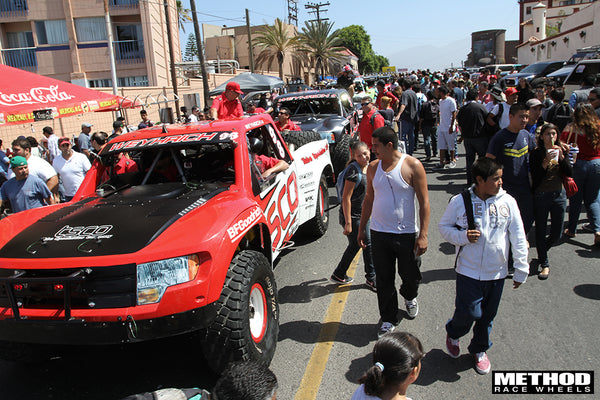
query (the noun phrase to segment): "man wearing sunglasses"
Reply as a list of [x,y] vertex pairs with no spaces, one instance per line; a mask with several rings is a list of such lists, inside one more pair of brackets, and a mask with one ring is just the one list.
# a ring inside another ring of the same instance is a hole
[[54,169],[57,171],[61,178],[64,189],[64,201],[71,201],[84,179],[86,173],[91,167],[90,161],[84,154],[76,152],[72,149],[70,139],[66,137],[61,137],[58,142],[61,153],[54,159],[53,164]]
[[279,131],[283,132],[284,131],[301,131],[300,127],[291,120],[290,121],[290,117],[291,111],[286,107],[281,107],[278,113],[278,119],[275,124]]
[[382,115],[378,113],[376,108],[370,96],[366,96],[361,99],[362,118],[358,128],[360,136],[360,140],[367,144],[367,145],[371,150],[372,142],[372,134],[375,129],[385,126],[385,121]]

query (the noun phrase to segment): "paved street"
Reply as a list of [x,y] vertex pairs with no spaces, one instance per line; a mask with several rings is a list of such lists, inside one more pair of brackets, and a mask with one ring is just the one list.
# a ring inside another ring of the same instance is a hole
[[[362,258],[357,264],[354,284],[340,288],[328,280],[345,247],[346,240],[337,224],[337,208],[331,211],[330,229],[323,238],[313,242],[298,236],[295,246],[280,258],[275,270],[281,305],[279,344],[271,366],[280,383],[278,399],[349,399],[357,386],[356,381],[371,364],[370,353],[375,342],[379,321],[375,294],[364,286]],[[600,250],[590,248],[594,235],[580,231],[577,236],[550,251],[551,272],[548,281],[540,281],[534,276],[515,291],[508,281],[492,333],[493,346],[488,353],[494,370],[600,370],[598,331],[600,324],[597,313],[600,297],[600,279],[598,273]],[[1,400],[26,399],[118,399],[129,394],[165,387],[211,387],[215,378],[198,353],[192,337],[124,348],[84,350],[39,364],[16,364],[0,361],[0,396]],[[417,319],[409,320],[402,308],[399,329],[409,331],[420,338],[427,352],[420,377],[408,390],[412,399],[513,399],[564,398],[564,396],[496,395],[491,394],[491,375],[479,376],[474,370],[471,356],[463,353],[457,360],[449,358],[444,352],[445,322],[452,315],[454,294],[453,247],[442,241],[436,227],[450,196],[464,188],[464,168],[431,173],[432,162],[427,165],[432,214],[429,235],[429,249],[423,259],[423,280],[419,296],[420,311]],[[465,352],[469,338],[464,338],[460,348]],[[529,256],[535,264],[536,252],[533,248]],[[575,399],[592,399],[597,397],[580,395]],[[330,197],[334,199],[336,189],[330,188]],[[460,157],[459,166],[464,166],[464,157]],[[421,149],[416,156],[423,157]]]

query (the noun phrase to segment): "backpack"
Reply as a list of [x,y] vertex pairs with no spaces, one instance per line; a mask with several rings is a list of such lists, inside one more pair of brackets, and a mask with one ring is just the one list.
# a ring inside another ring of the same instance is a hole
[[371,116],[370,121],[371,126],[374,128],[374,126],[375,118],[377,114],[381,115],[384,120],[384,126],[391,127],[392,127],[392,122],[387,120],[378,110]]
[[499,111],[498,115],[494,116],[493,118],[496,123],[496,124],[492,126],[487,123],[487,118],[482,129],[482,136],[491,137],[497,132],[501,129],[500,128],[499,123],[503,114],[504,110],[503,104],[499,102]]
[[421,110],[421,119],[425,122],[431,124],[435,124],[437,120],[439,112],[439,105],[432,101],[428,101],[423,104]]
[[560,104],[556,104],[550,109],[547,117],[549,122],[553,123],[559,128],[561,132],[565,129],[566,125],[572,121],[573,110],[568,103],[562,102]]
[[[340,205],[342,201],[345,182],[345,177],[351,167],[355,168],[360,172],[360,167],[356,161],[353,161],[347,165],[339,174],[336,181],[336,187],[337,197]],[[359,184],[362,178],[362,174],[360,173],[359,172],[358,177],[356,184],[357,185]]]
[[[464,205],[467,218],[468,227],[466,229],[471,230],[477,229],[476,228],[474,217],[473,208],[471,197],[471,193],[470,193],[469,189],[466,189],[460,194],[463,200]],[[455,270],[457,266],[458,257],[461,251],[464,246],[460,246],[457,252],[455,261],[454,266]]]

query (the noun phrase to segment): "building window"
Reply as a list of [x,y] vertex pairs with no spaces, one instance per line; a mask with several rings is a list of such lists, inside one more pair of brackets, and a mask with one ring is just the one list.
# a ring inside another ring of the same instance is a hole
[[51,44],[61,44],[68,43],[69,40],[65,20],[48,20],[46,21],[36,21],[36,27],[38,42],[38,44],[42,45]]
[[532,10],[532,8],[530,7],[526,7],[526,14],[531,14]]
[[33,33],[30,31],[24,31],[20,32],[6,32],[7,42],[7,48],[23,48],[34,47]]
[[548,45],[547,48],[547,59],[550,59],[551,57],[551,50],[552,46],[550,45]]
[[77,38],[78,42],[105,41],[107,40],[106,23],[104,17],[94,17],[90,18],[81,18],[75,19],[75,26]]
[[[147,76],[134,76],[130,77],[118,77],[118,87],[132,87],[149,86]],[[93,88],[97,88],[112,87],[112,79],[96,79],[88,81],[89,87]]]

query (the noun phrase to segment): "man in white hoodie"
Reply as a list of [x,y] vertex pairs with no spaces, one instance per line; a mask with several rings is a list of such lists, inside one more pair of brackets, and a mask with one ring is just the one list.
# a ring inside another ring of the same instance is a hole
[[486,351],[491,347],[490,334],[493,322],[499,306],[505,279],[508,273],[508,252],[512,251],[515,270],[513,280],[513,288],[517,288],[526,281],[529,272],[527,243],[524,229],[517,202],[502,189],[502,165],[490,158],[484,157],[479,159],[473,164],[472,173],[475,184],[469,190],[473,211],[475,229],[469,229],[465,203],[461,194],[452,198],[438,225],[439,230],[443,238],[457,247],[456,269],[457,275],[455,309],[453,317],[446,324],[447,337],[446,344],[449,355],[457,359],[460,353],[459,338],[467,334],[474,322],[473,337],[467,351],[475,355],[475,370],[481,374],[486,374],[492,369]]

